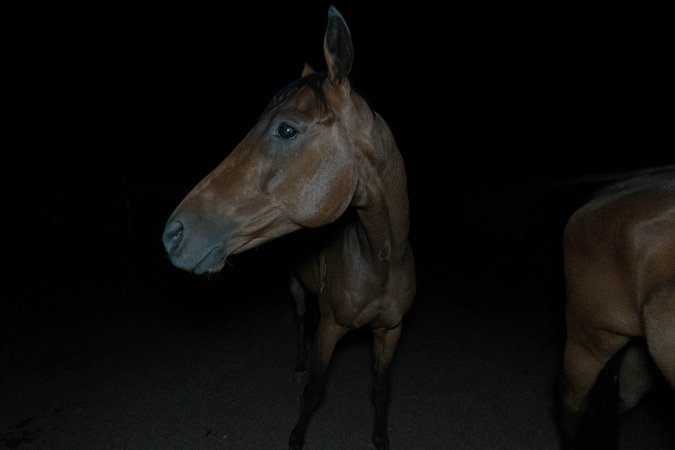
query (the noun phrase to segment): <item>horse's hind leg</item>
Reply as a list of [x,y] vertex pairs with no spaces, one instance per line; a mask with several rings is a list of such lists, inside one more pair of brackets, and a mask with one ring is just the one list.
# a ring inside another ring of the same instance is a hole
[[605,367],[609,360],[625,345],[630,341],[628,337],[612,333],[605,330],[596,330],[592,332],[575,332],[575,330],[568,330],[568,337],[564,348],[562,398],[561,425],[565,448],[577,448],[581,443],[579,439],[580,426],[586,412],[588,404],[588,396],[600,373]]
[[654,385],[654,379],[650,365],[651,365],[650,356],[644,343],[640,340],[635,340],[627,345],[621,362],[620,373],[620,412],[624,413],[634,408]]
[[649,352],[660,370],[673,388],[675,388],[675,281],[665,287],[654,292],[645,305],[643,313],[646,339]]
[[390,364],[399,340],[401,332],[401,324],[396,327],[391,329],[373,329],[373,347],[375,358],[375,375],[373,393],[373,397],[375,408],[375,422],[373,435],[373,439],[376,449],[381,450],[389,450],[388,425],[388,414],[390,394]]
[[307,346],[308,338],[306,310],[306,292],[300,281],[295,275],[291,275],[289,285],[290,293],[295,303],[298,323],[298,346],[297,359],[295,371],[295,382],[303,386],[306,381],[307,375]]

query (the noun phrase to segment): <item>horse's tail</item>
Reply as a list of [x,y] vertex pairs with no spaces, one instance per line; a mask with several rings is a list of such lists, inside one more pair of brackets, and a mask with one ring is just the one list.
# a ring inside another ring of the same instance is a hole
[[613,356],[600,373],[588,397],[587,408],[582,418],[580,417],[573,433],[567,435],[563,441],[563,450],[617,450],[619,446],[621,404],[620,393],[620,370],[625,348]]
[[655,383],[653,373],[650,368],[652,363],[647,353],[646,344],[642,339],[634,338],[610,359],[606,366],[599,376],[591,392],[589,400],[589,406],[582,432],[590,443],[588,448],[609,449],[617,449],[620,431],[621,415],[635,407],[640,401],[653,387]]
[[590,444],[588,448],[613,450],[618,449],[620,420],[620,370],[625,348],[613,355],[599,375],[591,394],[589,401],[589,409],[586,415],[588,423],[582,433],[586,433]]

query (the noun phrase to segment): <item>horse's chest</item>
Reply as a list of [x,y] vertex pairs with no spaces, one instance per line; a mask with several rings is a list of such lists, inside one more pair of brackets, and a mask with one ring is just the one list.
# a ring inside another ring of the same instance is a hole
[[[357,328],[367,324],[387,326],[396,324],[400,319],[397,306],[397,302],[392,294],[392,267],[388,264],[363,256],[363,252],[357,251],[354,246],[347,246],[340,242],[321,254],[318,265],[320,285],[318,294],[323,315],[331,316],[336,323],[346,328]],[[352,249],[348,253],[345,249]]]
[[329,276],[320,295],[320,300],[324,308],[329,308],[335,322],[347,328],[357,328],[381,319],[389,314],[393,302],[388,292],[386,280],[369,277],[358,277],[337,278],[333,279]]
[[370,323],[381,317],[387,311],[387,303],[384,297],[371,298],[367,301],[365,297],[355,296],[349,296],[348,294],[341,297],[331,295],[323,297],[324,305],[329,308],[335,322],[343,327],[351,329],[360,327]]

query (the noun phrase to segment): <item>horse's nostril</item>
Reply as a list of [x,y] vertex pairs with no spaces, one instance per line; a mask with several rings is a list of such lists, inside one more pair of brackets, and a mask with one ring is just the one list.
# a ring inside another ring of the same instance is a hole
[[184,230],[182,223],[178,221],[174,221],[166,225],[163,237],[163,241],[166,251],[170,254],[174,253],[180,244],[183,236]]

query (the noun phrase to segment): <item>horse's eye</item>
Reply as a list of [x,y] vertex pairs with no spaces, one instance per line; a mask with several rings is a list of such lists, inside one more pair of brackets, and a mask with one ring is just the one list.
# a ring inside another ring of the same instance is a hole
[[293,139],[297,136],[298,132],[298,130],[297,130],[291,126],[285,123],[282,123],[277,130],[277,135],[282,138],[285,139]]

